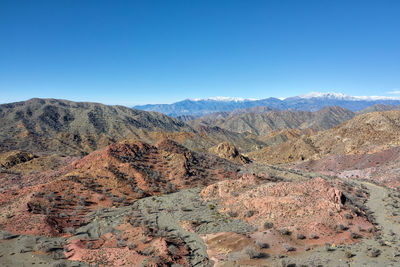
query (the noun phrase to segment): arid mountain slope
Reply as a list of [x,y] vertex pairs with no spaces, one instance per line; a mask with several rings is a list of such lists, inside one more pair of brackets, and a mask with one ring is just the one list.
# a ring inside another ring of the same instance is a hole
[[343,108],[337,107],[327,107],[315,112],[299,111],[283,111],[266,109],[256,110],[244,113],[240,112],[233,112],[228,114],[224,113],[211,114],[192,121],[187,122],[191,126],[202,125],[217,126],[227,130],[242,133],[246,132],[261,136],[269,134],[272,132],[285,129],[305,129],[310,128],[316,130],[322,130],[331,128],[353,117],[354,113]]
[[241,153],[245,153],[256,150],[258,150],[266,146],[263,141],[258,140],[256,136],[229,131],[216,126],[213,127],[209,126],[200,126],[194,128],[195,132],[192,133],[188,132],[151,132],[148,136],[153,140],[159,140],[164,138],[173,140],[178,143],[183,145],[193,151],[204,153],[208,153],[210,148],[223,142],[233,143]]
[[400,108],[400,106],[393,105],[375,104],[375,105],[368,107],[362,110],[356,112],[356,114],[362,114],[371,112],[384,111],[399,110]]
[[303,135],[311,135],[316,133],[317,132],[309,128],[307,129],[302,130],[296,129],[285,129],[277,131],[272,132],[269,134],[262,136],[258,137],[258,140],[264,142],[267,146],[280,144],[290,140],[296,139]]
[[217,155],[222,158],[229,159],[229,160],[243,164],[249,163],[251,162],[247,157],[240,154],[236,147],[232,144],[225,142],[224,142],[210,148],[209,151],[214,154]]
[[309,172],[311,171],[344,178],[369,180],[395,189],[400,189],[400,177],[399,173],[400,165],[400,147],[396,147],[374,153],[343,155],[333,155],[317,160],[312,160],[300,163],[291,167],[296,169]]
[[250,158],[261,162],[280,163],[292,162],[311,159],[316,159],[324,156],[336,154],[356,154],[369,153],[400,145],[400,111],[388,111],[386,112],[373,112],[360,115],[332,129],[320,132],[310,136],[302,136],[301,138],[290,140],[284,143],[268,147],[260,151],[249,154]]
[[[100,207],[121,206],[132,204],[134,200],[149,196],[175,192],[182,189],[208,185],[217,181],[229,178],[236,178],[239,165],[215,156],[198,154],[170,140],[162,140],[153,146],[142,142],[131,143],[125,142],[110,145],[73,162],[67,168],[52,179],[43,178],[40,174],[31,174],[31,177],[37,176],[35,183],[27,183],[28,176],[17,177],[16,175],[13,183],[3,183],[1,189],[2,194],[0,213],[3,214],[17,212],[12,209],[23,209],[28,206],[28,213],[24,213],[27,218],[24,224],[18,224],[18,229],[14,229],[16,221],[5,217],[0,219],[0,224],[6,229],[22,233],[28,228],[38,232],[58,235],[65,232],[65,228],[80,226],[73,220],[78,220],[87,213]],[[14,201],[15,195],[25,202],[18,206]],[[13,174],[2,174],[0,178],[6,180],[12,178]],[[41,178],[43,186],[39,186]],[[18,221],[22,218],[14,218]],[[31,222],[38,225],[30,225]],[[29,194],[35,192],[34,196]]]
[[17,149],[33,152],[59,152],[72,155],[87,153],[116,141],[127,139],[136,139],[145,137],[147,132],[154,131],[163,131],[168,132],[181,131],[192,132],[194,131],[179,120],[154,112],[147,112],[136,110],[121,106],[109,106],[96,103],[74,102],[64,100],[48,99],[32,99],[27,101],[0,105],[0,150],[5,151]]
[[153,145],[150,145],[142,142],[130,143],[126,142],[114,144],[95,152],[73,163],[76,168],[72,175],[90,177],[94,179],[106,178],[109,183],[111,179],[122,180],[127,180],[124,182],[133,183],[130,188],[138,187],[150,194],[155,190],[159,192],[167,192],[198,185],[210,184],[212,181],[216,181],[220,175],[224,175],[228,176],[236,175],[237,165],[218,157],[211,155],[205,155],[194,152],[171,140],[164,139]]

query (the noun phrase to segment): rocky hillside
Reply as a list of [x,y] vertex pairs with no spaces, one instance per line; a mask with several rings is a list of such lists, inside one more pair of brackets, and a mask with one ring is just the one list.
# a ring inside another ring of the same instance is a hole
[[[12,174],[1,173],[0,181],[5,181],[0,188],[2,194],[0,210],[2,214],[13,212],[15,202],[10,201],[9,194],[18,191],[12,198],[19,195],[21,202],[19,208],[29,210],[20,217],[11,219],[0,215],[0,223],[4,229],[21,233],[28,233],[59,235],[65,233],[67,228],[75,228],[81,224],[83,216],[100,207],[123,206],[130,205],[136,200],[147,196],[158,195],[174,192],[182,189],[203,186],[228,178],[237,178],[239,165],[215,156],[198,154],[170,140],[162,140],[155,145],[151,145],[141,142],[130,143],[126,142],[118,143],[107,146],[71,163],[65,168],[52,175],[45,176],[40,173],[32,173],[22,176]],[[28,193],[29,197],[22,197]],[[18,223],[21,219],[25,223]],[[47,186],[38,186],[43,183]]]
[[[205,155],[194,152],[171,140],[164,139],[152,145],[141,142],[130,143],[128,142],[113,144],[103,149],[96,151],[74,163],[76,170],[68,175],[104,180],[104,186],[109,186],[111,180],[115,180],[117,184],[121,182],[125,183],[122,189],[142,190],[148,194],[163,193],[175,191],[184,188],[207,184],[217,180],[222,177],[236,176],[237,165],[228,161],[212,155]],[[115,190],[120,190],[121,186],[115,186]]]
[[217,155],[222,158],[229,159],[229,160],[243,164],[250,163],[251,161],[245,156],[239,153],[239,152],[236,147],[232,144],[225,142],[223,142],[209,149],[210,152]]
[[356,114],[362,114],[371,112],[384,111],[399,110],[400,108],[400,106],[398,105],[389,105],[379,104],[375,104],[375,105],[368,107],[362,110],[356,112]]
[[266,146],[264,142],[260,140],[255,136],[242,133],[238,133],[226,130],[216,126],[213,127],[209,126],[200,126],[194,128],[195,132],[192,133],[188,132],[153,132],[149,134],[149,137],[154,140],[159,140],[165,138],[170,139],[194,151],[204,153],[208,153],[210,148],[223,142],[234,143],[238,150],[243,153],[261,149]]
[[21,149],[33,152],[57,152],[71,155],[87,153],[116,141],[127,139],[134,139],[145,138],[147,133],[151,131],[178,132],[192,132],[194,131],[179,120],[154,112],[147,112],[136,110],[121,106],[109,106],[97,103],[75,102],[52,99],[32,99],[27,101],[0,105],[0,150],[5,151],[16,149]]
[[287,129],[305,129],[310,128],[314,130],[322,130],[331,128],[341,123],[354,117],[354,113],[343,108],[337,107],[327,107],[315,112],[301,111],[283,111],[257,108],[232,112],[233,113],[217,113],[208,115],[192,121],[186,122],[190,125],[195,126],[200,125],[217,126],[227,130],[242,133],[248,132],[257,135],[266,135],[278,130]]
[[368,180],[396,189],[400,190],[400,181],[398,173],[400,166],[400,147],[395,147],[389,149],[380,151],[373,153],[342,155],[332,155],[317,160],[313,160],[302,162],[292,167],[300,170],[310,172],[316,172],[348,179],[359,179]]
[[323,156],[337,154],[356,154],[369,153],[400,145],[400,111],[375,112],[363,114],[343,123],[337,127],[308,136],[304,135],[299,138],[290,140],[284,143],[268,147],[258,152],[255,152],[248,156],[254,159],[263,162],[278,163],[291,162],[319,158]]

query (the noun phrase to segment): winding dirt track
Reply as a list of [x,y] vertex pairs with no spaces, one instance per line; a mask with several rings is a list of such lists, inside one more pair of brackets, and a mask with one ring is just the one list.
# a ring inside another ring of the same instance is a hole
[[[370,183],[362,181],[351,180],[358,184],[363,185],[368,189],[370,195],[366,204],[375,217],[377,223],[376,228],[380,231],[380,235],[370,238],[364,238],[358,243],[351,245],[342,247],[329,251],[322,247],[282,259],[281,265],[276,265],[279,260],[275,259],[266,260],[267,266],[290,266],[290,264],[301,266],[347,267],[373,267],[400,266],[400,225],[398,216],[394,216],[393,211],[396,215],[400,210],[391,204],[398,202],[400,204],[400,198],[393,195],[389,196],[390,191],[386,188]],[[378,256],[371,256],[373,250],[379,250]],[[346,252],[351,252],[352,257],[346,257]]]
[[368,188],[370,195],[368,200],[367,205],[370,209],[370,210],[374,212],[374,215],[378,224],[381,228],[384,239],[389,239],[393,236],[392,232],[393,233],[400,236],[400,224],[397,223],[390,219],[390,217],[386,212],[384,199],[388,198],[388,190],[380,186],[371,183],[365,182],[360,182]]

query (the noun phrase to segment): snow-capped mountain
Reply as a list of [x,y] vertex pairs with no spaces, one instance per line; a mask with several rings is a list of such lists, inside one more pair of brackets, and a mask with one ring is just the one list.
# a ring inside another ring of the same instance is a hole
[[350,100],[354,100],[354,97],[344,94],[340,93],[330,92],[325,93],[319,92],[309,92],[311,93],[300,95],[297,97],[306,99],[315,98],[320,98],[331,99]]
[[354,101],[363,100],[367,101],[386,100],[400,100],[400,97],[396,97],[378,96],[352,96],[341,93],[329,92],[324,93],[320,92],[313,92],[306,94],[297,96],[300,98],[306,99],[315,98],[329,99],[344,100]]
[[248,99],[237,97],[213,97],[202,99],[188,99],[170,104],[160,104],[136,106],[134,108],[147,111],[155,111],[163,113],[170,116],[177,116],[188,115],[196,117],[215,112],[226,111],[232,111],[238,109],[242,109],[260,106],[265,106],[276,109],[283,110],[296,110],[315,111],[323,108],[327,106],[339,106],[354,111],[358,111],[376,104],[391,105],[400,105],[400,98],[396,97],[376,96],[352,96],[340,93],[330,92],[323,93],[319,92],[310,92],[312,93],[281,99],[276,98],[256,99]]
[[259,99],[249,99],[238,97],[232,97],[216,96],[218,97],[200,98],[190,98],[189,100],[198,102],[199,101],[205,101],[209,100],[216,101],[233,102],[237,102],[254,101]]

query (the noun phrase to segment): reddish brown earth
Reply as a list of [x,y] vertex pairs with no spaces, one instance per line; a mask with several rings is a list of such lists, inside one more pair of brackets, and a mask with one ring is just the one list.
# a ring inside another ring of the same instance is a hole
[[[204,156],[190,151],[182,146],[170,140],[163,140],[153,146],[141,142],[133,143],[118,143],[106,147],[74,162],[63,171],[54,172],[54,174],[47,172],[47,180],[38,174],[31,179],[39,179],[34,183],[27,183],[26,176],[18,177],[25,188],[21,190],[17,188],[7,190],[1,197],[0,203],[7,204],[1,207],[5,210],[14,208],[19,211],[28,210],[31,217],[42,217],[46,215],[47,220],[57,232],[62,233],[64,228],[78,226],[82,215],[99,207],[119,206],[128,205],[136,199],[151,195],[173,192],[180,189],[209,184],[223,178],[236,177],[236,166],[228,161],[209,155]],[[4,229],[11,230],[15,225],[13,220],[7,220],[4,225]],[[40,180],[41,186],[27,187],[31,184],[37,184]],[[54,217],[62,213],[65,218]],[[25,221],[29,224],[34,221],[29,219]],[[7,178],[3,180],[15,182]],[[37,222],[32,224],[37,226]]]
[[393,188],[400,188],[400,177],[398,171],[400,167],[400,147],[396,147],[394,148],[385,150],[374,153],[370,153],[351,155],[333,155],[317,160],[312,160],[294,165],[292,167],[300,170],[318,172],[323,174],[340,176],[342,178],[361,179],[368,180]]
[[[33,158],[29,162],[17,163],[22,171],[18,174],[14,173],[2,173],[0,177],[3,181],[3,192],[0,196],[0,221],[1,229],[14,233],[32,235],[42,235],[51,237],[60,236],[68,237],[70,232],[88,223],[86,216],[89,212],[105,207],[123,207],[131,204],[137,199],[152,195],[157,195],[174,192],[181,189],[207,185],[226,178],[236,178],[238,165],[212,155],[203,155],[193,152],[170,140],[162,140],[154,145],[139,142],[133,143],[124,142],[111,145],[90,154],[69,164],[72,158],[65,158],[64,162],[67,166],[43,173],[31,173],[29,168],[21,164],[32,164]],[[184,246],[178,243],[174,255],[165,251],[166,243],[171,244],[175,241],[159,237],[150,238],[148,244],[139,240],[149,237],[147,226],[140,226],[133,228],[125,224],[118,226],[124,233],[123,239],[127,242],[135,245],[135,249],[115,246],[115,236],[103,236],[92,244],[96,250],[85,247],[88,240],[78,239],[68,246],[73,254],[66,254],[73,260],[78,260],[88,263],[97,263],[101,266],[119,266],[123,263],[136,266],[144,259],[149,259],[148,266],[165,266],[167,262],[184,263]],[[153,253],[140,253],[141,249],[149,249],[158,251]]]
[[[348,244],[359,241],[350,236],[351,232],[356,232],[368,237],[366,230],[372,228],[372,224],[366,220],[366,211],[356,207],[351,203],[350,198],[355,202],[357,193],[361,202],[365,200],[367,196],[366,192],[358,191],[352,191],[352,187],[338,180],[328,181],[321,178],[314,178],[306,181],[290,182],[264,183],[253,175],[249,175],[237,180],[226,180],[209,186],[203,189],[201,193],[204,199],[217,201],[221,208],[219,211],[231,217],[244,220],[258,228],[258,230],[246,238],[242,236],[229,233],[221,233],[204,236],[211,254],[218,258],[228,251],[241,251],[245,246],[254,244],[256,240],[268,243],[269,247],[266,252],[275,254],[284,252],[283,243],[289,244],[298,251],[304,251],[305,247],[322,245],[327,242],[331,244]],[[291,234],[281,234],[284,229],[288,230]],[[304,235],[304,239],[297,238],[299,234]],[[264,227],[265,223],[270,223],[269,227]],[[216,239],[225,241],[215,242]],[[318,238],[311,238],[312,234]],[[345,226],[345,230],[339,226]]]
[[[142,266],[142,261],[147,260],[146,266],[169,266],[168,263],[175,263],[186,264],[184,256],[188,253],[183,245],[178,243],[174,244],[175,249],[172,254],[167,247],[174,243],[164,237],[152,237],[145,226],[133,227],[128,223],[123,223],[115,228],[123,233],[121,236],[110,233],[101,236],[100,239],[94,241],[78,239],[74,240],[67,245],[67,250],[66,255],[69,260],[85,262],[92,265],[97,264],[100,266]],[[121,240],[123,244],[120,246]]]

